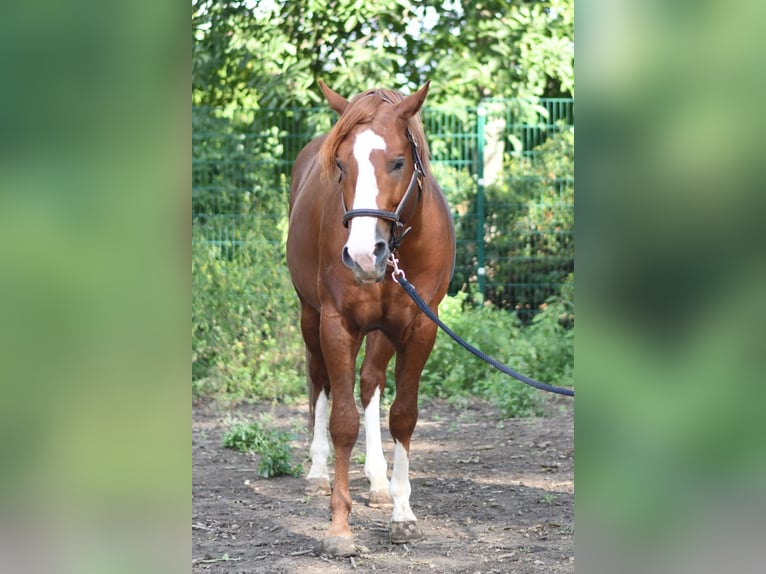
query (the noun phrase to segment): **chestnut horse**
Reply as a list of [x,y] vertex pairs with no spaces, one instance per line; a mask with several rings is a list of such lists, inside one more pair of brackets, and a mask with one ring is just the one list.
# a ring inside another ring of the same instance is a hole
[[[327,461],[330,450],[327,434],[328,423],[335,454],[335,474],[330,503],[332,520],[323,542],[323,552],[340,557],[356,553],[348,518],[352,504],[349,492],[349,460],[359,432],[359,414],[354,397],[356,357],[366,336],[365,357],[359,374],[366,440],[365,472],[370,484],[369,505],[393,504],[390,528],[390,542],[405,543],[423,537],[410,505],[409,454],[411,437],[418,417],[418,391],[420,375],[433,346],[437,329],[386,271],[394,256],[434,313],[446,293],[455,262],[455,235],[448,203],[429,169],[427,144],[419,113],[427,95],[429,83],[409,97],[388,89],[367,90],[349,101],[319,82],[330,107],[341,116],[330,132],[311,141],[298,155],[292,170],[287,258],[292,280],[301,304],[301,327],[307,350],[307,364],[313,437],[310,449],[311,465],[307,480],[308,494],[331,493]],[[390,409],[389,428],[394,440],[393,463],[390,483],[382,448],[380,426],[380,398],[385,385],[387,365],[395,353],[396,397]]]

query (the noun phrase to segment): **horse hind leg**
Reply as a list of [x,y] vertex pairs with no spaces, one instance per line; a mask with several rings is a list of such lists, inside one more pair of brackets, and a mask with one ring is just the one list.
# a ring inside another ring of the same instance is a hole
[[380,425],[380,399],[386,383],[386,369],[389,362],[394,353],[394,348],[385,336],[379,332],[374,332],[367,335],[365,358],[361,370],[360,381],[362,405],[364,409],[365,439],[366,453],[364,470],[370,485],[368,505],[372,507],[390,506],[392,501],[389,492],[389,483],[387,475],[388,467],[383,452]]

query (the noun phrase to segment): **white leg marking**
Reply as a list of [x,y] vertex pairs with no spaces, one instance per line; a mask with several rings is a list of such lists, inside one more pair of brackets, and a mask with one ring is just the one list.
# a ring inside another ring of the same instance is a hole
[[387,463],[383,453],[380,426],[380,389],[376,388],[371,400],[364,412],[366,455],[364,468],[366,477],[370,483],[370,491],[387,490],[389,486],[387,475]]
[[[357,135],[354,143],[353,152],[358,168],[353,209],[377,209],[377,197],[379,190],[373,165],[369,157],[373,150],[385,150],[385,143],[384,139],[369,129]],[[346,244],[350,256],[363,270],[370,271],[374,270],[375,257],[374,252],[376,237],[376,232],[377,219],[372,217],[356,217],[350,223],[350,228],[348,240]]]
[[311,467],[306,479],[315,478],[329,478],[327,463],[330,451],[328,436],[328,423],[329,419],[328,396],[323,390],[317,399],[315,407],[315,417],[312,442],[310,447]]
[[409,501],[411,491],[411,487],[409,479],[409,463],[408,454],[402,444],[396,441],[394,451],[394,458],[392,476],[389,489],[393,502],[392,522],[404,522],[417,521],[411,509]]

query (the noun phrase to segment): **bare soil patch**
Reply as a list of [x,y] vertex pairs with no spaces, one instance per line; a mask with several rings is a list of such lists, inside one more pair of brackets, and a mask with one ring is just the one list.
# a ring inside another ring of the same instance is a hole
[[[550,397],[548,418],[503,420],[493,406],[477,400],[458,405],[421,398],[420,417],[411,446],[412,506],[426,537],[415,544],[391,545],[388,538],[389,509],[367,507],[368,486],[363,470],[363,425],[354,455],[351,478],[352,510],[350,522],[360,554],[350,560],[316,555],[329,520],[329,497],[304,497],[304,479],[289,477],[265,479],[256,476],[257,458],[221,447],[221,439],[229,416],[253,420],[268,412],[276,426],[296,432],[295,452],[302,460],[308,451],[307,406],[255,405],[223,411],[210,404],[195,404],[193,410],[193,493],[192,556],[194,573],[335,573],[339,572],[574,573],[573,405],[570,398]],[[384,428],[384,449],[391,471],[392,441]]]

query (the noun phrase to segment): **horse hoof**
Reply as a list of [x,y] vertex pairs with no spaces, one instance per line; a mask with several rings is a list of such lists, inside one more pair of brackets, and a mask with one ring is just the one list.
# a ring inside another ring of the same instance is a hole
[[391,497],[389,493],[385,488],[380,490],[372,491],[369,492],[368,506],[376,508],[388,506],[392,506],[392,501]]
[[322,544],[321,553],[337,557],[346,557],[358,554],[357,549],[353,542],[353,538],[350,536],[332,536],[325,538]]
[[329,479],[324,477],[319,478],[310,478],[306,479],[306,483],[304,491],[305,495],[310,496],[326,496],[331,494],[331,488]]
[[400,544],[417,541],[423,539],[423,533],[416,521],[409,521],[405,522],[391,522],[390,529],[390,541],[394,544]]

